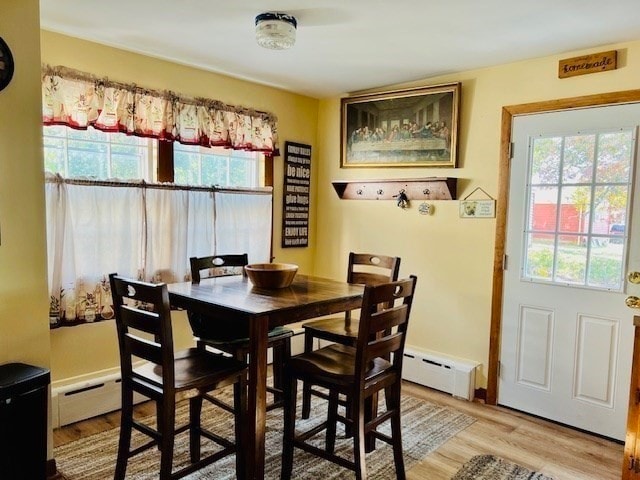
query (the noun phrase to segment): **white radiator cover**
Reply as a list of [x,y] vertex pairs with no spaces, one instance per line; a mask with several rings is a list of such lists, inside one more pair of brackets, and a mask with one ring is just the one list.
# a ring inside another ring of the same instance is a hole
[[475,388],[475,373],[479,363],[470,360],[462,359],[436,352],[417,348],[407,345],[405,349],[403,364],[403,379],[445,392],[467,400],[473,400]]
[[[121,405],[120,372],[103,374],[97,377],[80,380],[71,384],[52,388],[52,424],[54,428],[66,425],[82,420],[120,409]],[[134,393],[134,403],[139,403],[148,399],[140,395]]]

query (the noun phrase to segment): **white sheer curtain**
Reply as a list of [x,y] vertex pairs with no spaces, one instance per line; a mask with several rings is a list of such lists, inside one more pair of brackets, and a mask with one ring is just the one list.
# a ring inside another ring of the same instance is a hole
[[216,192],[215,211],[216,218],[215,223],[215,252],[220,253],[248,253],[250,263],[270,263],[271,249],[271,242],[264,239],[271,239],[272,207],[272,196],[247,193],[236,193]]
[[50,295],[50,322],[52,326],[68,325],[112,318],[111,296],[107,276],[112,272],[149,281],[176,282],[190,279],[189,257],[228,253],[248,253],[251,262],[268,262],[271,250],[272,193],[219,192],[209,189],[188,189],[157,187],[147,184],[110,184],[106,182],[66,181],[58,177],[47,177],[46,190],[49,281]]

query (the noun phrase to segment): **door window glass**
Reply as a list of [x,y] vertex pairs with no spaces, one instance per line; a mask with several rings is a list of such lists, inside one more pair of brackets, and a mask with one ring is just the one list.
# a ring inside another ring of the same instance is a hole
[[525,244],[523,275],[525,280],[619,291],[623,289],[623,266],[625,261],[632,164],[635,139],[631,129],[612,132],[582,133],[563,136],[538,137],[531,140],[527,192],[527,215],[524,234]]

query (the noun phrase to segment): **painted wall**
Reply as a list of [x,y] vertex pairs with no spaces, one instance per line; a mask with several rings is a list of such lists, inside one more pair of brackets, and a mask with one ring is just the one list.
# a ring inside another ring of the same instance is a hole
[[49,337],[44,195],[42,166],[43,162],[41,131],[39,124],[41,116],[40,84],[39,5],[38,0],[3,0],[0,18],[0,34],[12,50],[15,63],[15,73],[12,81],[7,88],[0,92],[0,343],[0,363],[21,362],[45,367],[49,367]]
[[[53,33],[41,31],[42,62],[52,65],[61,65],[91,73],[100,77],[107,76],[112,80],[134,83],[140,86],[161,90],[168,89],[186,96],[212,98],[229,104],[249,107],[274,113],[278,118],[278,130],[281,150],[286,140],[312,145],[312,178],[317,176],[318,164],[316,147],[318,100],[272,88],[223,76]],[[59,382],[73,381],[76,377],[118,367],[119,361],[114,322],[103,322],[70,328],[55,329],[51,333],[51,363],[53,380]],[[311,273],[313,269],[313,248],[280,249],[281,237],[283,156],[275,158],[274,184],[274,231],[273,238],[275,260],[299,264],[301,272]],[[175,330],[176,343],[181,346],[193,343],[185,314],[178,312]],[[311,211],[311,225],[315,220],[315,211]],[[312,230],[310,237],[310,245],[314,243]],[[316,193],[312,185],[312,197]]]
[[[396,207],[395,202],[340,200],[331,187],[331,180],[403,178],[438,176],[458,177],[458,198],[463,198],[478,186],[496,198],[497,192],[501,110],[502,106],[640,88],[640,41],[602,47],[462,73],[386,88],[379,91],[408,87],[455,82],[462,82],[462,96],[458,169],[399,168],[393,169],[340,169],[340,98],[324,99],[320,102],[318,147],[320,169],[315,203],[318,205],[315,274],[346,279],[346,264],[349,251],[377,252],[402,257],[400,276],[417,274],[418,282],[408,341],[411,345],[483,363],[477,382],[478,387],[486,386],[486,369],[489,347],[489,334],[495,226],[495,219],[460,219],[457,201],[435,201],[435,213],[429,217],[418,214],[418,201],[405,211]],[[564,79],[557,78],[558,60],[613,49],[618,50],[619,66],[618,70]]]

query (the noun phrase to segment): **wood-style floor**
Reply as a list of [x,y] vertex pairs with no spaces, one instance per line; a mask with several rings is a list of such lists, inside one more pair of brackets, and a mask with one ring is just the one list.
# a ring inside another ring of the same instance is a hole
[[[476,418],[476,422],[458,434],[407,472],[408,480],[448,480],[468,460],[475,455],[493,454],[559,480],[613,480],[621,477],[623,445],[507,409],[456,399],[449,395],[406,382],[403,388],[404,393],[436,403],[446,405],[464,412]],[[114,412],[54,430],[54,445],[57,446],[86,436],[119,426],[119,412]],[[153,405],[144,404],[138,407],[144,413],[153,413]]]

